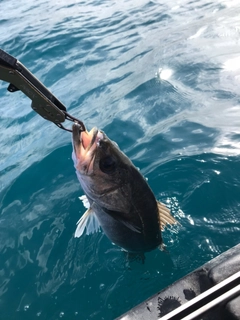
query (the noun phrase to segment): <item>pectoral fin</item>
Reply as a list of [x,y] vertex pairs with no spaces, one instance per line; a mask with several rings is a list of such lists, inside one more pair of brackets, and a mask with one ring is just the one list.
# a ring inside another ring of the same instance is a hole
[[124,217],[123,213],[117,211],[109,210],[105,208],[104,207],[103,211],[119,222],[123,224],[128,228],[133,231],[139,233],[141,233],[141,229],[140,228],[136,226],[130,221],[125,217]]
[[120,219],[117,220],[122,223],[131,230],[138,233],[142,233],[141,232],[140,228],[139,228],[128,222]]
[[77,228],[75,232],[75,237],[80,237],[83,233],[86,228],[86,234],[88,235],[99,231],[100,225],[95,213],[90,207],[79,220],[77,223]]
[[170,211],[165,205],[158,201],[157,202],[158,209],[160,221],[160,228],[162,232],[167,224],[168,224],[172,225],[178,223],[175,219],[170,213]]

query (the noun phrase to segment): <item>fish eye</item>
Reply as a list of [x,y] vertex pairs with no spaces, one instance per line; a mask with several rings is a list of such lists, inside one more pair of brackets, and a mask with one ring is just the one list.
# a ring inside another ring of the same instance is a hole
[[102,172],[106,173],[110,173],[114,171],[116,167],[116,163],[114,158],[110,156],[106,156],[106,157],[101,159],[99,163],[99,167]]

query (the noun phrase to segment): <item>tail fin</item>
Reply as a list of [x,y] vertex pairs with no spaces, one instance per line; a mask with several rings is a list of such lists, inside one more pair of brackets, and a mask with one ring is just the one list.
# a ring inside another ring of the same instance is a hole
[[163,231],[166,225],[169,224],[171,225],[179,223],[175,219],[170,213],[170,211],[165,205],[158,201],[157,202],[159,215],[160,221],[160,227],[161,231]]

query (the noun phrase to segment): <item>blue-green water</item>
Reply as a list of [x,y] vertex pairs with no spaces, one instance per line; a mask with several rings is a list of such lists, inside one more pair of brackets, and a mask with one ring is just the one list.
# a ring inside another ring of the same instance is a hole
[[143,172],[158,199],[168,204],[181,225],[174,231],[165,231],[163,235],[168,253],[157,250],[147,253],[145,263],[127,260],[123,252],[100,233],[75,239],[73,235],[78,220],[85,210],[78,198],[82,193],[74,171],[71,155],[71,135],[43,119],[30,108],[30,101],[19,92],[12,94],[6,91],[7,83],[0,82],[0,319],[113,319],[166,286],[239,242],[240,226],[240,92],[240,6],[237,1],[173,1],[169,2],[141,0],[125,1],[76,1],[72,0],[34,1],[1,0],[0,5],[0,47],[20,60],[65,104],[71,114],[81,118],[89,129],[96,125],[108,134]]

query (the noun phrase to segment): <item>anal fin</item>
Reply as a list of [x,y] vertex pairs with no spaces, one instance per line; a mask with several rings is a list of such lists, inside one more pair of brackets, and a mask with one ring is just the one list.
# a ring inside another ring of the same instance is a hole
[[160,228],[162,232],[167,224],[171,225],[176,224],[178,223],[176,219],[172,216],[169,209],[162,203],[158,201],[157,202],[158,210],[160,221]]

